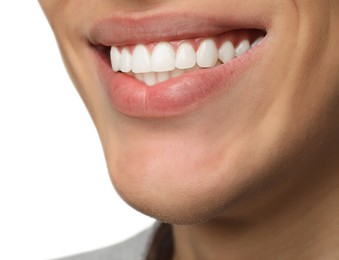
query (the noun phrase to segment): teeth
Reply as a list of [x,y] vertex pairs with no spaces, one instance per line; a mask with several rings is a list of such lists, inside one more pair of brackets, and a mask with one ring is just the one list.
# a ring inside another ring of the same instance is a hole
[[156,46],[153,51],[151,59],[151,65],[152,71],[157,72],[161,72],[174,70],[175,68],[175,53],[172,47],[169,43],[163,42],[159,42]]
[[200,67],[205,68],[207,68],[215,66],[216,63],[218,58],[218,52],[217,47],[215,43],[212,39],[206,39],[202,41],[197,52],[197,63]]
[[155,85],[156,84],[167,80],[171,78],[177,77],[185,73],[185,70],[180,69],[176,69],[170,72],[157,72],[141,73],[137,73],[133,74],[137,80],[138,80],[145,83],[146,85],[151,86]]
[[180,69],[176,69],[170,72],[170,77],[172,78],[177,77],[183,74],[184,74],[185,70]]
[[157,83],[158,83],[168,80],[170,77],[170,72],[158,72],[157,75]]
[[148,72],[150,73],[145,73],[144,76],[144,81],[146,85],[151,86],[156,84],[157,83],[157,79],[156,74],[155,72]]
[[240,43],[235,50],[236,54],[236,58],[237,57],[245,53],[251,48],[250,44],[248,40],[244,40],[240,42]]
[[149,53],[145,45],[140,44],[136,46],[133,52],[133,58],[132,67],[132,71],[135,73],[142,73],[151,72],[151,58]]
[[227,42],[223,43],[219,50],[219,59],[224,63],[226,63],[233,59],[235,56],[235,51],[233,45],[230,41],[225,41]]
[[144,75],[141,73],[136,73],[135,76],[136,79],[140,81],[144,82]]
[[125,73],[131,71],[132,67],[132,57],[127,48],[123,48],[121,53],[120,64],[120,70]]
[[260,37],[254,41],[251,45],[251,49],[252,48],[258,45],[264,38],[265,37],[260,36],[262,37]]
[[175,63],[175,67],[181,69],[186,69],[194,67],[196,63],[196,54],[194,49],[190,43],[184,42],[179,47],[177,51]]
[[112,66],[112,68],[115,72],[119,71],[120,67],[121,54],[120,54],[119,50],[115,47],[113,46],[111,49],[110,54]]
[[177,77],[187,72],[198,70],[202,68],[208,68],[227,63],[236,57],[242,55],[260,43],[265,38],[260,35],[251,45],[248,39],[242,40],[235,48],[232,42],[227,40],[220,45],[218,49],[214,39],[208,38],[201,41],[197,51],[194,48],[190,42],[182,42],[175,51],[170,43],[166,42],[161,42],[156,45],[150,55],[147,45],[139,44],[135,46],[132,55],[127,47],[119,48],[112,46],[110,52],[111,63],[113,71],[120,71],[130,75],[149,86],[165,81],[171,78]]

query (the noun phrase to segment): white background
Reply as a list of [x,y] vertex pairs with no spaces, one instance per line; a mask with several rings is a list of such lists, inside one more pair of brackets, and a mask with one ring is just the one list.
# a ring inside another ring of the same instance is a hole
[[119,199],[112,187],[108,175],[98,136],[86,109],[70,81],[64,68],[51,30],[37,2],[25,0],[14,1],[10,0],[0,2],[0,259],[10,260],[15,259],[49,259],[101,247],[123,240],[150,225],[153,221],[130,208]]

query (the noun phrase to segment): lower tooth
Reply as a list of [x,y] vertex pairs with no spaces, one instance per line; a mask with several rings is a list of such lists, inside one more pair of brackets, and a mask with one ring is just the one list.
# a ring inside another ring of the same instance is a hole
[[145,73],[144,76],[144,81],[146,85],[151,86],[155,85],[157,82],[156,74],[155,72],[151,72],[149,73]]
[[158,83],[168,80],[170,77],[170,72],[160,72],[158,73],[157,74],[157,81]]
[[136,79],[142,82],[144,82],[144,77],[142,73],[136,73],[135,76]]
[[181,75],[186,71],[182,69],[176,69],[170,72],[170,77],[172,78],[177,77]]

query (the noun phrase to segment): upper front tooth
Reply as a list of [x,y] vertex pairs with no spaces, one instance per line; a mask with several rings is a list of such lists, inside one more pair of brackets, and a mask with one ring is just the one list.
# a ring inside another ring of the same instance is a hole
[[171,71],[175,69],[175,53],[172,47],[169,43],[163,42],[159,42],[156,46],[153,51],[151,59],[151,70],[155,72],[158,72]]
[[179,69],[186,69],[194,67],[196,63],[196,54],[194,49],[190,43],[185,42],[181,44],[177,50],[176,58],[175,63],[175,67]]
[[140,44],[136,46],[133,52],[133,54],[132,71],[135,73],[146,73],[151,71],[150,56],[150,55],[145,45]]
[[201,67],[206,68],[215,66],[216,63],[218,58],[218,51],[215,42],[211,39],[206,39],[202,41],[198,49],[197,54],[197,64]]
[[121,55],[120,70],[123,72],[127,72],[131,71],[132,67],[132,57],[127,48],[126,47],[122,49]]
[[223,43],[219,50],[219,59],[224,63],[226,63],[233,59],[235,56],[235,51],[233,45],[230,41],[227,41]]
[[250,45],[249,41],[247,39],[242,41],[241,41],[239,45],[237,47],[235,51],[236,51],[236,55],[237,57],[243,54],[249,50],[251,48]]
[[112,68],[115,72],[119,71],[120,67],[120,64],[121,56],[120,52],[116,47],[112,46],[111,48],[110,55]]

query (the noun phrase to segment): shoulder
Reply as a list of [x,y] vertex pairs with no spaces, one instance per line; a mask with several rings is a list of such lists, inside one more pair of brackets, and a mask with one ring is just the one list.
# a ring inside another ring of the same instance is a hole
[[158,227],[157,223],[150,228],[145,230],[131,238],[127,240],[117,244],[103,248],[92,251],[71,256],[57,259],[55,260],[106,260],[110,259],[119,260],[143,260],[147,253],[148,249],[153,237],[154,233]]

